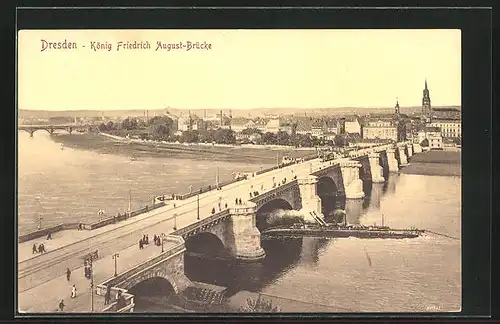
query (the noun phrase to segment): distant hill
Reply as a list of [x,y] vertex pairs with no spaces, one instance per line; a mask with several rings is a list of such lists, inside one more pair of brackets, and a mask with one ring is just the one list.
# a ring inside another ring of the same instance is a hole
[[[266,108],[244,109],[237,109],[231,111],[233,117],[263,117],[271,115],[298,115],[302,116],[335,115],[357,115],[376,114],[393,113],[395,108],[385,108],[342,107],[340,108],[319,108],[315,109],[293,108]],[[78,110],[56,111],[30,110],[19,110],[19,117],[24,118],[34,118],[47,119],[51,117],[95,117],[99,116],[124,118],[129,117],[137,117],[145,115],[145,110],[138,110],[111,110],[102,112],[98,110]],[[167,110],[174,115],[188,115],[189,109],[183,109],[167,108],[169,109],[148,110],[148,116],[163,115]],[[200,117],[207,116],[213,116],[220,113],[221,109],[191,109],[190,113]],[[421,106],[414,106],[412,107],[401,107],[401,113],[408,114],[421,113]],[[435,108],[456,108],[461,110],[461,106],[444,106]],[[229,109],[222,109],[223,114],[229,115]]]

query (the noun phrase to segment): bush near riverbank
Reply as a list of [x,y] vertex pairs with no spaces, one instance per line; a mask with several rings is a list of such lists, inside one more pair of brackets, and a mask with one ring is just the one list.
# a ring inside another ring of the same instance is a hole
[[412,156],[409,165],[401,169],[400,173],[407,174],[427,175],[438,176],[461,176],[461,151],[429,151]]

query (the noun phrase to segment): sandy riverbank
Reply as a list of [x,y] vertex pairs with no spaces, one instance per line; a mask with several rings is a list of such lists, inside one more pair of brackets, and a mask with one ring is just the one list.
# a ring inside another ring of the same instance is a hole
[[117,137],[104,136],[100,134],[92,133],[86,133],[81,135],[57,134],[52,137],[54,141],[68,147],[98,151],[103,154],[117,154],[138,157],[162,157],[183,158],[207,160],[224,160],[228,161],[241,162],[275,164],[277,156],[281,159],[285,155],[297,158],[314,154],[314,151],[301,149],[288,148],[284,147],[260,146],[251,147],[247,146],[232,146],[197,144],[191,145],[187,145],[171,143],[164,143],[133,141]]
[[411,157],[409,165],[401,169],[400,173],[409,174],[427,175],[440,176],[461,176],[461,151],[437,151],[430,151],[418,154]]

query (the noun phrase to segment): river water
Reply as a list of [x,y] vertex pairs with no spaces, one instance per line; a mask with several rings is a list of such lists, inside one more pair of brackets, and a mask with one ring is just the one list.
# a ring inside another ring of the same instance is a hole
[[[368,191],[365,200],[346,202],[347,222],[369,225],[382,223],[395,228],[415,227],[449,235],[455,239],[429,234],[416,239],[391,240],[375,239],[323,239],[307,238],[283,241],[275,240],[261,242],[268,256],[260,263],[204,262],[200,272],[200,260],[186,257],[186,272],[192,279],[225,286],[231,291],[247,290],[325,306],[323,311],[393,312],[460,311],[461,304],[461,178],[448,176],[394,175],[384,184],[374,184]],[[95,151],[61,147],[43,132],[37,132],[32,139],[26,132],[20,132],[18,160],[18,227],[21,234],[36,229],[41,217],[42,226],[78,221],[87,222],[99,219],[97,211],[103,208],[108,216],[128,209],[128,193],[130,188],[133,208],[150,202],[152,195],[187,192],[190,184],[195,188],[215,182],[216,171],[218,167],[221,180],[229,180],[234,172],[257,171],[261,165],[236,162],[166,157],[143,157],[133,162],[124,154],[103,154]]]

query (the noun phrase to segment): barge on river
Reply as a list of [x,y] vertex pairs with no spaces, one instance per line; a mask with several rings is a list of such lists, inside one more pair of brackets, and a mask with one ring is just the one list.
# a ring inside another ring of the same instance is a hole
[[421,236],[424,232],[423,230],[413,229],[392,229],[386,226],[373,226],[351,225],[346,226],[342,225],[329,224],[327,226],[316,224],[294,224],[292,225],[271,227],[266,229],[261,232],[261,238],[266,239],[280,237],[309,237],[332,238],[344,238],[351,237],[367,239],[372,238],[402,239],[407,238],[415,238]]

